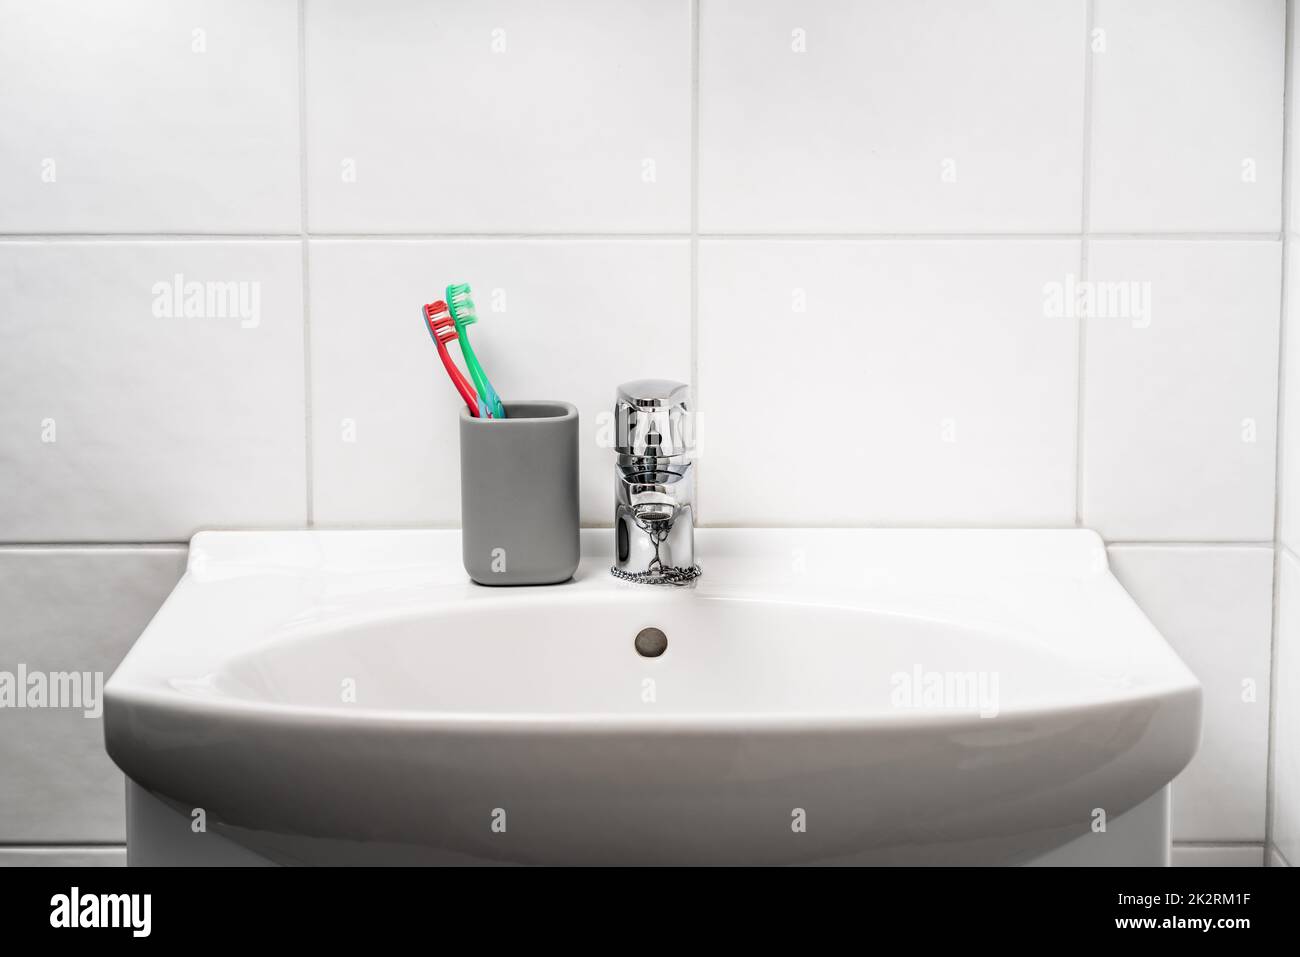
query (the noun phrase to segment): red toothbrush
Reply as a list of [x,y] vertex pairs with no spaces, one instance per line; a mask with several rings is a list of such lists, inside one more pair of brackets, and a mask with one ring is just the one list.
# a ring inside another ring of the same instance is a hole
[[486,417],[486,411],[473,388],[467,381],[453,360],[447,347],[447,343],[458,339],[457,329],[444,301],[440,300],[422,306],[422,316],[449,376],[474,417]]

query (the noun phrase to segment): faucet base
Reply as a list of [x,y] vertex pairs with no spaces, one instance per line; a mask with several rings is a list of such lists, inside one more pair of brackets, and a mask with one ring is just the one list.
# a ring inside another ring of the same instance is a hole
[[627,482],[620,480],[618,491],[620,500],[616,510],[614,568],[629,580],[656,580],[665,576],[680,578],[695,566],[693,507],[690,494],[693,477],[688,470],[676,483],[676,490],[685,492],[678,501],[667,499],[660,490],[664,486],[652,487],[635,495],[629,494]]
[[697,564],[686,568],[671,566],[653,571],[633,572],[622,569],[617,566],[611,566],[610,572],[615,578],[640,584],[663,584],[680,586],[690,584],[700,577],[702,573],[701,567]]

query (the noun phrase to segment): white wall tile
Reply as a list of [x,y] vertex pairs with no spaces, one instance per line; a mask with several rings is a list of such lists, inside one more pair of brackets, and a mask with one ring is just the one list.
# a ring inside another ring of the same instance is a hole
[[701,516],[706,523],[789,524],[1073,525],[1074,510],[1077,331],[1073,320],[1045,317],[1043,287],[1078,269],[1079,246],[1074,241],[859,242],[710,240],[701,243],[699,314]]
[[1267,858],[1267,866],[1274,867],[1286,867],[1290,866],[1286,859],[1281,856],[1276,847],[1270,847]]
[[[305,521],[305,432],[300,242],[0,242],[0,381],[7,385],[0,423],[0,541],[184,541],[200,526],[299,525]],[[171,299],[154,287],[173,284],[178,274],[186,282],[246,283],[248,318],[167,318],[154,314]]]
[[[1097,0],[1094,29],[1103,33],[1105,49],[1092,55],[1094,67],[1091,151],[1091,229],[1102,232],[1182,231],[1275,231],[1280,229],[1285,0],[1251,0],[1226,4],[1218,0]],[[1253,181],[1245,174],[1253,163]]]
[[0,0],[0,57],[6,76],[0,99],[0,232],[296,232],[300,227],[297,6],[295,0],[138,0],[129,4],[108,4],[93,0],[47,3]]
[[1277,532],[1279,540],[1295,551],[1300,548],[1300,246],[1294,238],[1288,238],[1285,262],[1285,326],[1282,338],[1284,348],[1282,380],[1282,417],[1279,430],[1279,454],[1282,458],[1280,482],[1277,492],[1277,505],[1280,512]]
[[[1174,841],[1228,842],[1263,841],[1268,740],[1273,551],[1270,547],[1198,546],[1112,546],[1109,550],[1113,571],[1156,627],[1197,676],[1203,687],[1202,741],[1196,757],[1174,781],[1172,795],[1172,833]],[[1247,700],[1245,682],[1252,682],[1253,700]]]
[[1291,62],[1290,86],[1287,87],[1286,96],[1287,126],[1290,131],[1290,141],[1286,145],[1287,175],[1287,204],[1283,211],[1283,226],[1294,234],[1300,231],[1300,192],[1294,188],[1300,184],[1300,156],[1296,155],[1296,136],[1300,131],[1300,98],[1300,73],[1295,68],[1300,62],[1300,26],[1296,22],[1295,10],[1292,10],[1290,26],[1291,33],[1287,37],[1287,55]]
[[[185,547],[166,546],[146,548],[0,548],[0,670],[16,676],[20,663],[29,672],[102,672],[105,681],[152,617],[184,570]],[[124,840],[124,779],[104,751],[102,720],[79,709],[4,709],[0,716],[0,843],[103,842]]]
[[[314,241],[311,245],[314,500],[317,523],[459,523],[459,401],[420,318],[421,304],[443,297],[446,282],[470,281],[481,320],[469,332],[473,346],[498,392],[506,399],[554,399],[572,401],[580,411],[581,506],[584,523],[611,524],[613,452],[598,444],[619,383],[648,376],[690,381],[689,244],[685,241]],[[345,441],[345,419],[355,424],[355,441]]]
[[1085,37],[1085,0],[1001,0],[975,5],[955,0],[910,2],[839,0],[703,0],[700,24],[700,225],[705,232],[814,231],[880,232],[1075,231],[1080,227]]
[[1265,541],[1273,538],[1280,273],[1280,242],[1096,241],[1089,244],[1088,280],[1148,291],[1149,312],[1134,306],[1113,317],[1095,315],[1087,320],[1086,340],[1082,507],[1084,523],[1113,540]]
[[338,232],[687,231],[690,219],[691,21],[688,0],[625,0],[614,7],[600,0],[566,0],[540,5],[522,0],[499,0],[430,4],[414,0],[387,0],[358,4],[342,0],[309,0],[306,6],[309,221],[312,230]]
[[124,846],[108,847],[0,847],[0,867],[28,867],[35,866],[58,867],[127,867],[126,850]]
[[1273,747],[1272,840],[1288,862],[1300,861],[1300,565],[1293,552],[1283,549],[1279,561],[1279,611],[1274,666],[1276,670],[1275,718]]
[[1249,844],[1220,846],[1198,845],[1174,845],[1171,850],[1171,865],[1176,867],[1263,867],[1264,857],[1263,845]]
[[1288,52],[1291,68],[1285,102],[1290,139],[1286,145],[1287,179],[1289,186],[1287,208],[1283,210],[1285,228],[1294,233],[1300,230],[1300,191],[1295,188],[1300,182],[1300,156],[1296,154],[1297,136],[1300,130],[1300,72],[1294,68],[1300,64],[1300,22],[1292,10],[1289,27]]

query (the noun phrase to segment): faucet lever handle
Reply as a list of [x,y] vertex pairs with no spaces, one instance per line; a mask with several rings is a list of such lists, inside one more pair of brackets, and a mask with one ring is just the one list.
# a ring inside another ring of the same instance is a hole
[[625,383],[618,387],[615,408],[615,444],[617,453],[642,457],[664,457],[684,455],[692,451],[694,446],[694,420],[693,403],[689,385],[669,380],[645,379]]

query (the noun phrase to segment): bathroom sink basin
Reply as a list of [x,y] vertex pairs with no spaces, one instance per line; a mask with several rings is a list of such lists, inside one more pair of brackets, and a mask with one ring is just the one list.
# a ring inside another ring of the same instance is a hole
[[107,749],[128,778],[132,862],[158,862],[164,832],[184,844],[201,809],[206,829],[192,845],[194,861],[322,863],[1067,863],[1124,845],[1163,854],[1166,785],[1191,759],[1199,738],[1200,690],[1194,677],[1110,574],[1102,541],[1089,530],[698,530],[702,578],[691,587],[638,585],[610,577],[609,530],[583,531],[583,560],[572,582],[547,588],[487,588],[467,582],[456,531],[203,532],[193,539],[186,575],[106,686]]

